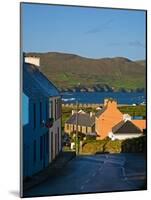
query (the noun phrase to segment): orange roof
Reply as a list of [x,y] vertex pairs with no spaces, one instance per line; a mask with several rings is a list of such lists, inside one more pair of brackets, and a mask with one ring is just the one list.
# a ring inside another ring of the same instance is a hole
[[142,130],[145,129],[146,129],[146,120],[132,120],[133,123]]

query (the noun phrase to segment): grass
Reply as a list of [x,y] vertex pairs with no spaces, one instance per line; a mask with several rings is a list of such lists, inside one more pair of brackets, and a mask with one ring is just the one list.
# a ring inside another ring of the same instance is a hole
[[98,140],[92,140],[84,141],[84,143],[82,149],[82,153],[90,154],[105,153],[113,153],[128,152],[146,153],[146,138],[145,136],[141,136],[141,137],[130,139],[121,140],[117,140],[111,141],[110,139]]
[[130,115],[131,116],[141,116],[145,118],[146,118],[146,106],[140,105],[136,106],[127,106],[119,107],[119,109],[122,113],[126,113]]
[[89,87],[93,86],[97,83],[102,85],[106,84],[110,87],[114,87],[117,91],[118,88],[132,89],[141,88],[145,86],[145,75],[146,77],[145,70],[146,70],[145,61],[137,62],[132,61],[125,59],[112,58],[100,59],[93,59],[81,57],[77,55],[62,53],[58,53],[50,52],[48,53],[29,53],[26,55],[38,56],[41,60],[41,71],[52,81],[56,84],[57,87],[62,88],[69,88],[76,87],[79,83],[85,87]]

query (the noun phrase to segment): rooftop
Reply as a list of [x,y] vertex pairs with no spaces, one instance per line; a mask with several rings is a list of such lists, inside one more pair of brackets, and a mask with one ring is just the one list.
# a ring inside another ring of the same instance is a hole
[[95,115],[92,115],[92,117],[87,113],[83,113],[81,112],[77,114],[75,113],[65,122],[69,124],[74,124],[75,126],[76,122],[76,115],[78,115],[78,125],[83,126],[91,126],[92,127],[95,123]]
[[[43,91],[42,93],[46,96],[50,96],[48,97],[55,96],[60,96],[58,89],[56,88],[54,84],[47,79],[40,71],[36,66],[28,63],[24,63],[23,66],[23,87],[26,92],[31,95],[38,94],[40,95],[40,92]],[[33,93],[35,94],[32,94]]]
[[127,133],[142,133],[142,131],[133,123],[131,122],[133,121],[128,120],[124,121],[126,120],[123,120],[120,122],[112,128],[112,132],[115,134],[118,133],[122,134]]

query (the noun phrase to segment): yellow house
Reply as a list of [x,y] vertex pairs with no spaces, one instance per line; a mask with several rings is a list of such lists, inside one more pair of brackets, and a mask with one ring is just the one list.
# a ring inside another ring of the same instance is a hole
[[80,132],[86,134],[95,132],[95,115],[91,112],[90,114],[85,112],[81,110],[77,113],[76,111],[72,111],[72,114],[70,118],[66,121],[64,129],[64,132],[69,134],[69,135],[74,132],[76,131],[76,122],[77,120],[78,128],[78,132]]

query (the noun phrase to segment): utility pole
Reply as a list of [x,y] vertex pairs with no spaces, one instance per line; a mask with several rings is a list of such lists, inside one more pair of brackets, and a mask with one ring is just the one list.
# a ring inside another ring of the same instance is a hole
[[76,101],[76,137],[75,144],[76,154],[78,154],[78,101]]

